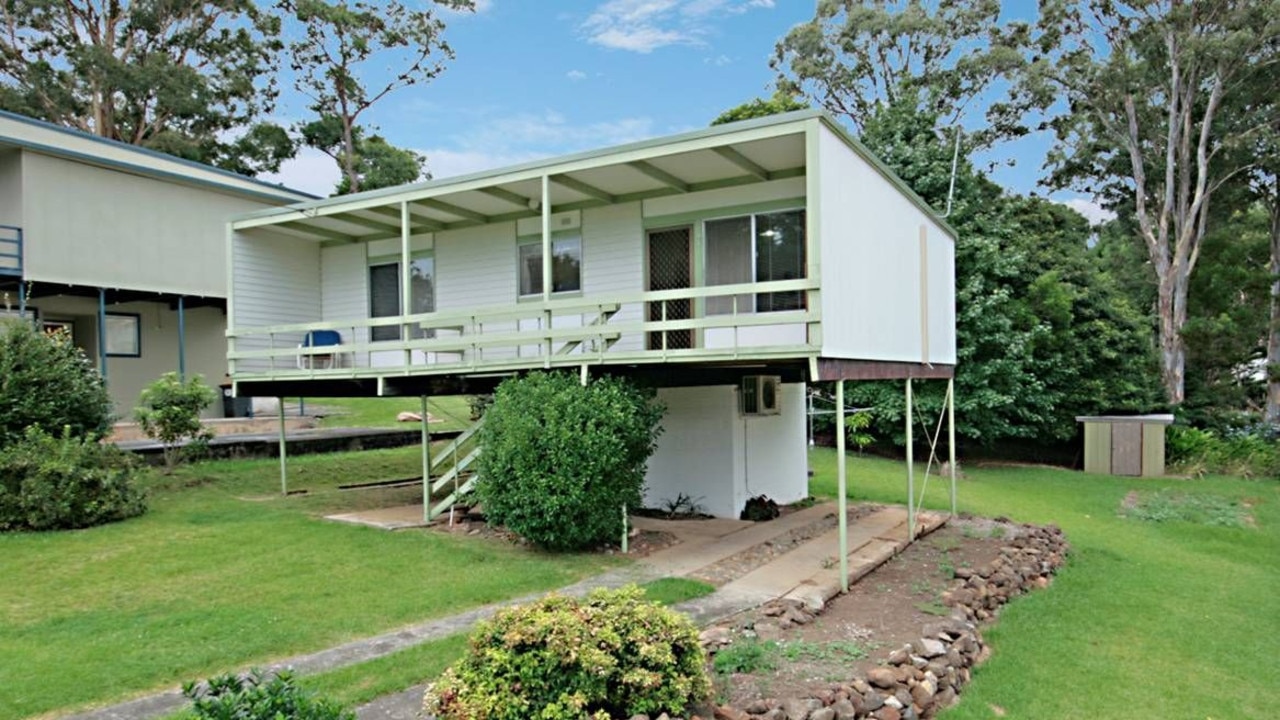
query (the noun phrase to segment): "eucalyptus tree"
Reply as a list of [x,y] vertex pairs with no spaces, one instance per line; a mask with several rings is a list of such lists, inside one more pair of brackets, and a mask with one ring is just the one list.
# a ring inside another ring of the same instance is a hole
[[[355,192],[369,188],[367,160],[372,152],[391,157],[402,172],[394,177],[401,183],[420,177],[425,160],[415,153],[394,148],[382,140],[364,139],[360,123],[363,113],[395,91],[438,78],[455,54],[444,38],[445,24],[442,11],[474,11],[474,0],[436,0],[412,8],[398,1],[279,0],[278,7],[299,25],[301,35],[287,44],[297,91],[307,98],[314,118],[299,127],[304,142],[334,158],[341,171],[340,191]],[[412,177],[404,177],[405,159],[413,162]]]
[[1250,169],[1255,161],[1237,149],[1252,142],[1266,126],[1265,120],[1246,127],[1239,120],[1254,78],[1261,71],[1274,72],[1276,39],[1280,31],[1280,0],[1220,0],[1214,3],[1179,0],[1041,0],[1035,50],[1018,85],[1018,105],[1057,112],[1045,125],[1056,134],[1057,145],[1050,157],[1050,186],[1083,188],[1117,203],[1131,203],[1138,235],[1142,239],[1156,282],[1156,309],[1161,378],[1168,403],[1178,405],[1185,399],[1186,345],[1181,333],[1188,317],[1188,289],[1208,227],[1215,192]]
[[1023,133],[1021,118],[1009,113],[1009,105],[989,100],[1025,61],[1023,50],[1030,36],[1026,23],[1002,21],[999,0],[820,0],[813,19],[792,28],[777,45],[770,65],[779,73],[779,86],[784,92],[803,93],[859,131],[882,105],[899,105],[908,98],[918,103],[916,109],[936,115],[943,126],[965,122],[970,129],[968,141],[979,148]]
[[272,111],[277,94],[275,57],[279,49],[279,19],[249,0],[201,0],[185,2],[142,0],[13,0],[0,3],[0,108],[75,129],[250,175],[277,169],[281,161],[293,155],[294,147],[283,128],[262,120]]

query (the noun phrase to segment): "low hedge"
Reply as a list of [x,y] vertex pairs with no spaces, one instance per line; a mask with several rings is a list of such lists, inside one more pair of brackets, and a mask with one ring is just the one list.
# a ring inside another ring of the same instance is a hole
[[596,590],[583,601],[554,594],[535,603],[501,611],[491,621],[480,623],[472,634],[468,654],[427,691],[423,710],[444,720],[618,720],[644,713],[654,718],[663,712],[679,716],[708,697],[711,687],[705,671],[706,658],[695,627],[685,615],[643,600],[644,591],[634,585],[618,590]]

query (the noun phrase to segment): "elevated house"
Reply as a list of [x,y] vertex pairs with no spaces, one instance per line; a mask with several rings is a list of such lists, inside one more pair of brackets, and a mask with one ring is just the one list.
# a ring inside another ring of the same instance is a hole
[[49,330],[65,329],[105,375],[117,414],[128,417],[143,387],[165,372],[199,373],[216,386],[226,376],[226,303],[225,226],[230,216],[305,200],[312,196],[184,160],[15,115],[0,112],[0,294],[0,315],[23,316]]
[[[807,495],[805,383],[843,379],[950,378],[955,364],[954,231],[827,115],[808,110],[464,176],[242,214],[229,225],[228,359],[237,394],[256,396],[409,396],[488,391],[505,376],[558,367],[591,375],[620,373],[656,385],[668,409],[659,448],[650,463],[646,502],[655,505],[684,493],[718,516],[737,516],[749,497],[764,494],[781,503]],[[430,516],[449,506],[447,499],[427,507]]]

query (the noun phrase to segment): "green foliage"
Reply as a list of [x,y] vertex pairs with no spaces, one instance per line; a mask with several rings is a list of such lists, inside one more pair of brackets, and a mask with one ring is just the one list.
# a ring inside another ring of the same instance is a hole
[[201,0],[197,2],[129,2],[26,0],[0,4],[0,17],[6,30],[0,38],[0,108],[105,137],[250,175],[277,169],[282,161],[294,155],[294,146],[282,128],[258,121],[271,112],[277,92],[274,80],[281,23],[251,0]]
[[141,515],[146,509],[144,497],[136,487],[136,471],[131,457],[125,452],[91,438],[76,437],[68,434],[56,437],[35,426],[28,428],[23,439],[0,449],[0,530],[49,530],[84,528]]
[[0,448],[19,440],[30,425],[54,434],[69,433],[74,437],[100,438],[111,428],[111,401],[103,382],[92,363],[65,333],[43,334],[25,323],[0,321]]
[[709,595],[715,591],[715,587],[705,582],[681,577],[665,577],[648,582],[641,586],[645,593],[645,599],[662,605],[673,605]]
[[342,173],[339,193],[350,193],[412,181],[420,177],[423,158],[411,151],[394,147],[376,134],[364,139],[359,122],[362,113],[397,89],[432,81],[455,55],[443,36],[445,25],[439,10],[473,11],[473,0],[438,0],[409,7],[397,0],[370,2],[363,0],[277,0],[277,10],[293,18],[302,27],[301,37],[288,45],[297,91],[311,100],[309,108],[317,118],[300,126],[305,143],[335,158]]
[[723,112],[711,122],[712,126],[808,109],[808,104],[796,98],[795,94],[780,90],[775,92],[773,96],[767,99],[757,98]]
[[166,467],[170,469],[176,464],[179,456],[179,444],[185,441],[200,444],[213,438],[213,433],[200,422],[200,413],[214,402],[217,397],[216,391],[204,384],[200,376],[194,376],[183,382],[176,373],[170,372],[165,374],[145,388],[141,394],[139,405],[135,411],[135,417],[147,435],[163,444]]
[[1280,439],[1273,430],[1264,426],[1253,428],[1233,428],[1220,432],[1209,429],[1201,429],[1177,423],[1167,429],[1166,451],[1169,463],[1185,472],[1197,475],[1208,473],[1231,474],[1249,477],[1280,478]]
[[624,380],[604,377],[582,386],[574,373],[538,373],[505,381],[498,387],[479,437],[483,451],[479,459],[477,492],[489,519],[512,530],[540,546],[556,550],[574,550],[616,540],[624,530],[623,506],[639,508],[647,460],[655,449],[663,410],[650,393]]
[[780,516],[780,509],[778,504],[766,495],[753,496],[747,500],[740,514],[740,519],[758,522],[771,520]]
[[1244,527],[1248,517],[1247,510],[1237,501],[1213,494],[1180,492],[1163,489],[1158,491],[1134,492],[1120,510],[1121,516],[1152,522],[1180,521],[1208,525],[1231,527]]
[[852,641],[811,642],[802,640],[791,640],[779,645],[780,653],[789,661],[855,661],[868,657],[868,648]]
[[424,703],[426,712],[447,720],[527,720],[625,719],[637,714],[681,714],[708,696],[710,688],[697,629],[686,616],[643,600],[643,590],[633,586],[617,590],[596,590],[583,601],[554,594],[532,604],[500,611],[493,620],[480,623],[472,635],[468,654],[429,690]]
[[744,638],[736,641],[716,653],[712,661],[712,667],[717,674],[726,675],[739,673],[746,674],[772,670],[776,667],[777,643],[773,641],[762,641],[752,638]]
[[183,695],[192,701],[192,714],[199,720],[355,720],[355,713],[327,700],[315,697],[298,686],[291,671],[281,671],[271,676],[257,669],[244,676],[229,674],[212,678],[202,683],[186,683],[183,687]]
[[[1025,23],[1001,21],[1001,3],[991,0],[959,0],[939,3],[830,0],[818,3],[814,19],[793,27],[777,45],[771,65],[779,74],[779,88],[786,93],[802,92],[861,131],[882,106],[910,102],[912,111],[936,112],[948,126],[970,118],[969,126],[982,125],[974,140],[983,147],[996,140],[1023,134],[1022,120],[1000,103],[989,104],[989,99],[1008,73],[1021,66],[1028,33]],[[985,123],[975,112],[988,103]]]

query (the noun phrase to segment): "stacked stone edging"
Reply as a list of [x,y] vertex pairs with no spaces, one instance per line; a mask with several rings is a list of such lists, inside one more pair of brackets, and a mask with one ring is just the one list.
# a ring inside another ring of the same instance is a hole
[[[878,720],[917,720],[930,717],[955,702],[971,676],[971,668],[985,660],[991,651],[983,641],[978,624],[994,617],[997,610],[1011,599],[1029,590],[1046,587],[1070,549],[1063,532],[1055,526],[1017,525],[1009,543],[1000,549],[1000,557],[978,568],[956,568],[955,578],[941,596],[944,604],[952,608],[951,617],[926,625],[920,638],[890,653],[886,663],[850,680],[832,685],[810,697],[758,700],[740,707],[723,706],[715,710],[717,720],[853,720],[867,718]],[[797,601],[781,600],[766,604],[757,614],[754,631],[763,640],[775,639],[773,632],[810,621],[817,613]],[[703,645],[711,654],[732,641],[728,628],[712,628],[702,634]]]

